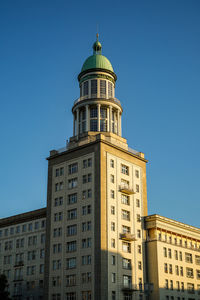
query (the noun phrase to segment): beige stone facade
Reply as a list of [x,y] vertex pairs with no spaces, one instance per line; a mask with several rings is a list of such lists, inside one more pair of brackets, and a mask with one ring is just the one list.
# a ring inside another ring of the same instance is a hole
[[145,227],[147,231],[147,240],[146,244],[147,250],[147,259],[148,279],[154,286],[150,299],[155,300],[159,299],[168,300],[187,300],[200,299],[200,229],[157,215],[152,215],[145,218]]
[[0,274],[4,273],[7,277],[9,284],[9,292],[12,299],[43,299],[44,289],[44,268],[45,246],[46,216],[46,208],[3,219],[0,220]]

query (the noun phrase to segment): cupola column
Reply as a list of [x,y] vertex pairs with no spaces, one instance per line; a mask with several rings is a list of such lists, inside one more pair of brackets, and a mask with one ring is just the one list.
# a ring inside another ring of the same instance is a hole
[[90,129],[89,118],[89,105],[86,105],[86,131],[87,133]]
[[77,135],[76,134],[75,129],[75,112],[73,115],[73,136]]
[[119,136],[123,136],[122,135],[121,129],[122,131],[121,122],[121,114],[120,112],[119,119]]
[[107,107],[107,132],[111,131],[110,130],[110,118],[109,107]]
[[79,133],[79,108],[77,108],[76,111],[77,118],[76,119],[76,133],[78,139]]
[[112,132],[112,107],[110,104],[109,109],[109,131]]
[[120,112],[118,108],[117,113],[117,133],[120,137],[120,120],[119,122],[120,118]]
[[100,131],[100,109],[101,105],[99,104],[97,104],[97,131]]

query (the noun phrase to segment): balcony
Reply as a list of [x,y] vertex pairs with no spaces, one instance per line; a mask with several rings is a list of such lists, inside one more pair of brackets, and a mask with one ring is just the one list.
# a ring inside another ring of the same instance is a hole
[[22,261],[16,261],[14,267],[24,266],[24,262]]
[[129,283],[122,285],[122,291],[127,292],[138,292],[143,293],[147,295],[151,293],[152,293],[154,288],[153,283],[135,284]]
[[18,275],[15,276],[13,281],[23,281],[23,276],[21,275],[16,276]]
[[135,193],[133,189],[128,186],[130,185],[124,184],[123,184],[119,186],[119,191],[129,195],[131,194],[135,194]]
[[120,238],[121,236],[121,239],[128,241],[136,241],[135,235],[130,233],[121,233]]
[[122,291],[132,292],[137,291],[139,291],[139,285],[135,284],[124,284],[122,287]]

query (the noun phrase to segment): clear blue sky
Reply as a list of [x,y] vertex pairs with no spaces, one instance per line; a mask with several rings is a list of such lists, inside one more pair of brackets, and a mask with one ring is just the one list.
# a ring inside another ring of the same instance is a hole
[[63,147],[67,138],[72,135],[72,118],[71,109],[73,102],[79,95],[77,76],[85,59],[92,53],[92,45],[95,39],[97,24],[103,48],[103,54],[109,58],[118,77],[116,92],[116,97],[120,99],[124,109],[122,128],[124,137],[128,139],[129,146],[144,152],[149,162],[147,166],[148,202],[149,214],[156,213],[199,227],[200,198],[199,194],[200,178],[200,21],[200,0],[134,1],[92,1],[10,0],[0,2],[0,149],[1,166],[0,179],[0,199],[1,203],[0,218],[46,206],[47,161],[45,160],[51,149]]

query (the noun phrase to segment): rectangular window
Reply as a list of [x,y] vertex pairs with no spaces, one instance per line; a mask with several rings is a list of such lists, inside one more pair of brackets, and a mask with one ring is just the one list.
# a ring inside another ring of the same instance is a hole
[[71,209],[73,210],[68,210],[67,212],[67,216],[68,220],[72,220],[77,218],[77,209]]
[[127,242],[122,242],[122,249],[124,252],[131,253],[131,244]]
[[136,184],[136,192],[140,193],[139,192],[139,186],[140,185]]
[[130,233],[130,231],[131,231],[129,226],[122,225],[122,233]]
[[74,164],[70,164],[68,167],[68,174],[73,174],[78,172],[78,163],[72,163]]
[[115,215],[115,206],[111,206],[111,214],[114,215]]
[[171,250],[172,249],[168,248],[168,257],[171,258],[172,258]]
[[111,247],[114,248],[115,248],[115,239],[111,239]]
[[56,207],[57,206],[61,206],[63,203],[63,197],[57,197],[59,198],[55,198],[54,201],[54,206]]
[[196,276],[197,280],[200,280],[200,270],[196,270]]
[[69,206],[71,204],[77,203],[77,193],[72,194],[68,195],[68,202]]
[[123,210],[121,211],[122,215],[122,219],[130,221],[130,212],[125,210]]
[[111,190],[111,198],[115,199],[113,198],[115,198],[115,194],[114,190]]
[[76,292],[69,292],[71,293],[66,293],[66,300],[76,300]]
[[189,294],[194,294],[195,292],[194,288],[194,284],[190,283],[187,283],[187,289]]
[[194,278],[194,276],[193,269],[191,268],[186,268],[186,277],[190,278]]
[[122,194],[121,195],[121,203],[126,205],[130,205],[130,197],[128,195]]
[[129,167],[123,164],[121,164],[121,173],[126,174],[124,175],[129,175]]
[[110,82],[108,82],[108,98],[112,98],[113,96],[113,84]]
[[112,255],[111,258],[111,264],[114,265],[115,265],[116,261],[116,259],[115,255]]
[[127,275],[123,275],[123,286],[127,288],[131,288],[132,282],[132,277]]
[[136,207],[140,207],[140,200],[138,199],[136,199]]
[[91,96],[97,96],[97,80],[91,80]]
[[116,273],[111,273],[111,282],[114,283],[116,282]]
[[106,96],[106,80],[100,80],[100,97],[105,98]]
[[67,287],[71,286],[75,286],[76,284],[76,275],[74,274],[72,275],[67,275],[66,278],[66,285]]
[[72,236],[77,234],[77,225],[76,224],[74,225],[67,226],[67,236]]
[[138,178],[139,178],[139,170],[135,170],[135,177]]
[[123,269],[126,269],[131,270],[131,259],[123,258],[122,261],[122,265]]
[[195,263],[198,265],[200,265],[200,256],[199,255],[195,255]]
[[164,257],[167,257],[167,248],[165,247],[164,246],[163,251]]
[[111,231],[115,231],[115,222],[111,222]]
[[69,180],[68,181],[68,188],[71,189],[77,187],[77,178],[73,178]]
[[140,214],[135,215],[137,216],[137,222],[141,222],[141,218]]
[[76,258],[74,257],[70,258],[67,258],[66,264],[66,268],[68,269],[72,269],[76,268]]
[[114,183],[114,174],[113,176],[111,173],[110,178],[111,183]]
[[88,81],[85,81],[83,84],[83,96],[87,96],[88,94]]
[[77,245],[76,241],[69,241],[71,242],[67,242],[67,244],[66,251],[69,252],[75,252],[77,249]]
[[192,263],[193,262],[192,258],[192,254],[188,253],[185,253],[185,261],[189,263]]
[[114,168],[114,160],[112,158],[110,161],[110,167],[113,168]]
[[177,261],[178,259],[178,251],[176,249],[174,252],[174,256]]

